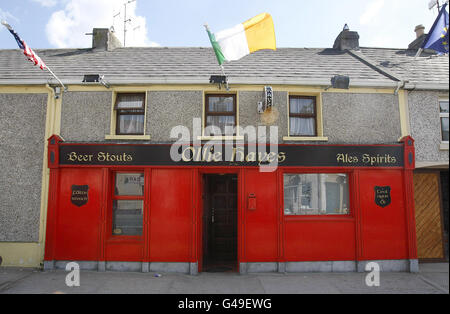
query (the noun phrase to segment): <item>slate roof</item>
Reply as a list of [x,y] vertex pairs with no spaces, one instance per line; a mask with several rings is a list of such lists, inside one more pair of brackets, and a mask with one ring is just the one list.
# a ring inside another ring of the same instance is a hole
[[[448,83],[448,56],[438,57],[425,54],[414,63],[415,52],[400,49],[362,48],[359,53],[365,56],[370,62],[364,62],[351,53],[334,49],[314,48],[280,48],[275,51],[260,51],[225,65],[225,71],[231,83],[322,85],[328,85],[331,77],[338,74],[350,76],[352,86],[362,85],[367,86],[396,86],[399,77],[418,82],[441,83]],[[179,47],[156,47],[134,48],[128,47],[107,51],[88,49],[52,49],[34,50],[63,82],[70,84],[80,84],[84,74],[104,74],[107,82],[114,83],[209,83],[209,76],[221,74],[212,48]],[[46,71],[42,71],[26,60],[21,51],[17,50],[0,50],[0,84],[41,84],[50,82],[51,77]],[[383,72],[383,69],[395,75],[393,77]]]
[[383,69],[391,71],[403,79],[415,83],[443,83],[448,85],[449,81],[449,56],[439,56],[433,53],[424,52],[416,60],[415,57],[417,50],[394,49],[384,48],[361,48],[361,53],[373,61],[375,65]]

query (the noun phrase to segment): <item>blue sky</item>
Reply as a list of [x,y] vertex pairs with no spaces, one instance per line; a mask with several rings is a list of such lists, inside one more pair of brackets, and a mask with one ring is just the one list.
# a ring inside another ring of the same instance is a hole
[[[263,12],[267,12],[273,15],[278,47],[331,47],[336,37],[346,23],[360,34],[360,46],[404,48],[415,38],[414,27],[422,23],[429,30],[437,15],[437,9],[428,10],[428,0],[334,0],[309,1],[301,0],[228,0],[224,1],[210,0],[138,0],[127,7],[127,14],[132,20],[128,25],[127,46],[210,46],[208,38],[202,26],[206,21],[214,32],[231,27]],[[84,34],[91,31],[93,27],[108,27],[114,25],[119,39],[123,40],[123,4],[126,0],[0,0],[0,18],[8,21],[32,49],[47,48],[81,48],[90,46],[91,38]],[[2,26],[0,32],[0,49],[17,48],[15,40]]]

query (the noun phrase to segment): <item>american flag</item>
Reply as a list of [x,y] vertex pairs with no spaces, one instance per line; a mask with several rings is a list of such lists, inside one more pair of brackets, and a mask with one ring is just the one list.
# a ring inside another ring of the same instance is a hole
[[24,54],[28,59],[28,60],[32,62],[43,70],[47,69],[46,65],[40,58],[19,36],[7,22],[1,20],[1,24],[5,26],[14,37],[20,49],[22,49]]

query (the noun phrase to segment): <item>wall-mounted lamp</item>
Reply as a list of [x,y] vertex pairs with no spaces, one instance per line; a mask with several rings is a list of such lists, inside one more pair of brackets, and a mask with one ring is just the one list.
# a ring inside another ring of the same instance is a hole
[[104,80],[104,75],[94,74],[87,74],[89,75],[84,75],[83,81],[81,82],[86,83],[99,83],[103,85],[105,87],[109,89],[110,88],[110,84]]
[[349,89],[350,82],[350,78],[347,76],[339,75],[337,75],[331,78],[331,85],[326,88],[325,90],[327,90],[332,87],[336,89]]
[[223,84],[224,86],[225,84],[227,92],[229,89],[228,84],[228,80],[226,76],[224,76],[212,75],[209,80],[210,83],[213,84],[218,84],[219,86],[219,88],[220,90]]

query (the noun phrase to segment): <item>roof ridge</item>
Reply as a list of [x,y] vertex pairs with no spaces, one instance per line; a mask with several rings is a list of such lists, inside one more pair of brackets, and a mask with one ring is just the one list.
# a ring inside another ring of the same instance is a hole
[[348,53],[356,59],[367,65],[381,74],[385,76],[394,81],[404,81],[404,79],[400,76],[386,69],[383,69],[377,65],[376,64],[375,62],[366,56],[362,54],[362,52],[354,50],[347,50]]

